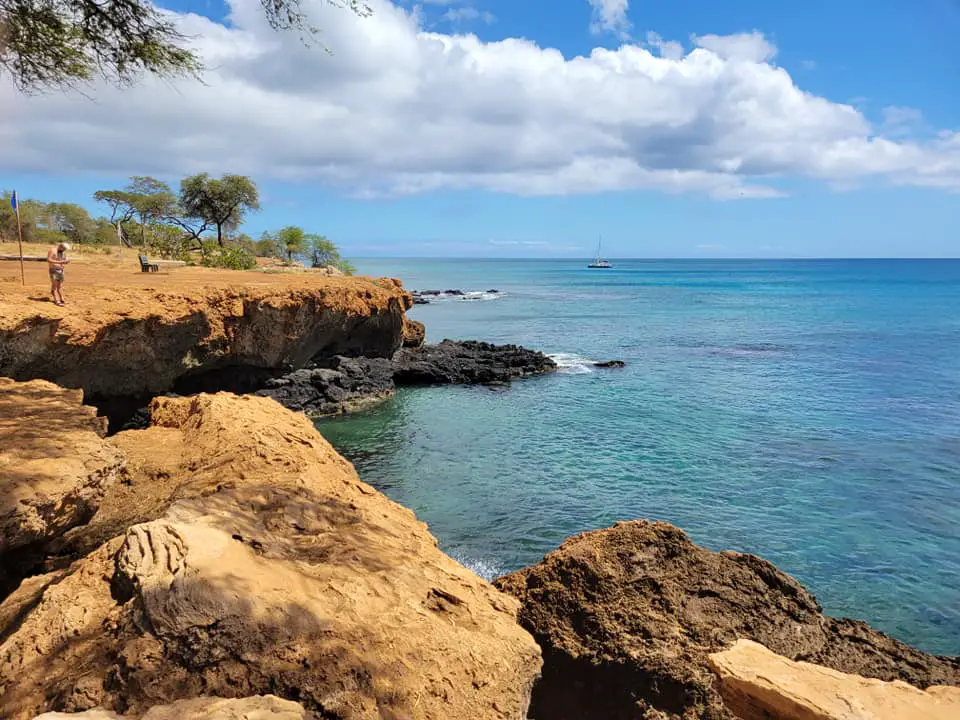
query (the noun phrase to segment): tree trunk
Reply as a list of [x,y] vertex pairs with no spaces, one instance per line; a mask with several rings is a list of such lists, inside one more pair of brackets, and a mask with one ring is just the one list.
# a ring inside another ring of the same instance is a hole
[[218,244],[220,248],[224,248],[223,239],[223,223],[217,223],[217,234]]

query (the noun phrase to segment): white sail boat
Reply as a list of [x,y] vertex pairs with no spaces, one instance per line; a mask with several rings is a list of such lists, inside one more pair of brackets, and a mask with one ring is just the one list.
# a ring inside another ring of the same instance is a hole
[[613,268],[613,265],[601,257],[602,235],[598,241],[596,257],[595,261],[587,265],[588,268],[597,269],[608,269]]

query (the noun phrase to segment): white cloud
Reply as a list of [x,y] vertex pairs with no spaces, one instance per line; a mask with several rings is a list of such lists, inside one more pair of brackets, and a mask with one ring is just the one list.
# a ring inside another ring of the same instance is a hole
[[691,40],[696,45],[712,52],[724,60],[741,61],[752,63],[764,63],[772,59],[776,54],[776,48],[770,44],[762,33],[755,31],[750,33],[743,33],[725,36],[721,36],[710,34],[702,36],[692,36]]
[[147,81],[127,91],[102,86],[88,91],[93,101],[71,93],[27,98],[0,84],[0,143],[4,173],[150,174],[174,178],[197,171],[245,173],[259,180],[277,178],[331,185],[358,197],[421,193],[439,189],[476,188],[523,195],[588,193],[646,188],[675,192],[701,192],[717,198],[776,197],[779,178],[813,178],[843,187],[870,180],[960,190],[960,134],[947,130],[920,140],[873,127],[857,109],[800,90],[786,71],[769,63],[776,51],[761,34],[697,37],[694,50],[650,36],[647,47],[631,44],[570,59],[521,38],[485,43],[474,36],[423,32],[416,12],[373,0],[374,15],[363,20],[318,0],[306,0],[332,56],[265,27],[258,0],[232,0],[232,29],[193,15],[179,17],[184,33],[195,37],[209,67],[204,83]]
[[591,31],[598,34],[604,32],[613,32],[622,39],[627,39],[631,24],[627,17],[629,0],[588,0],[593,10],[593,18],[591,24]]
[[487,24],[492,24],[495,20],[495,16],[491,13],[487,11],[481,11],[472,6],[465,6],[463,7],[451,8],[443,13],[442,19],[455,24],[460,23],[481,20]]

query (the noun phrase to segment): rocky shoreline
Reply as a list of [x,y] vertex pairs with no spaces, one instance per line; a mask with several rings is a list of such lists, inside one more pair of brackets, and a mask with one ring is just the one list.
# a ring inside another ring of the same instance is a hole
[[[112,301],[109,288],[68,317],[0,298],[0,376],[0,446],[0,717],[18,720],[59,717],[102,718],[274,718],[451,718],[565,720],[569,718],[847,720],[857,718],[952,720],[960,716],[960,660],[923,653],[853,620],[829,618],[797,581],[756,556],[701,549],[670,524],[636,521],[572,537],[536,565],[488,583],[447,556],[414,514],[363,483],[303,414],[343,413],[389,397],[397,386],[505,382],[556,371],[551,358],[525,348],[468,342],[423,345],[424,327],[404,316],[415,300],[396,280],[334,279],[239,285],[232,279],[192,294],[143,290],[131,306]],[[127,428],[108,436],[106,421],[84,402],[141,408]]]

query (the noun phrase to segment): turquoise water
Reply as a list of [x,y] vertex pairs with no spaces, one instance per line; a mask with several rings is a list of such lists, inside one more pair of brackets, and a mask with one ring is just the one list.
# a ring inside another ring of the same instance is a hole
[[[500,389],[447,387],[409,390],[370,413],[319,423],[320,431],[357,466],[360,476],[425,519],[444,550],[489,577],[533,563],[572,534],[633,518],[661,519],[680,525],[697,542],[714,549],[730,548],[762,555],[804,582],[831,615],[858,617],[905,641],[931,651],[960,655],[960,261],[618,261],[614,270],[587,270],[580,261],[358,261],[362,273],[400,277],[409,289],[503,290],[500,299],[444,302],[415,308],[409,315],[426,323],[430,342],[449,337],[521,343],[560,356],[565,372]],[[623,359],[626,369],[588,371],[581,360]]]

